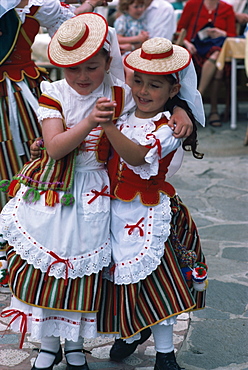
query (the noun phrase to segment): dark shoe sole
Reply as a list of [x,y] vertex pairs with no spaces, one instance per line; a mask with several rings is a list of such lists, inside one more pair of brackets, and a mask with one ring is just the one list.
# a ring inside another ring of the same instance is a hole
[[128,357],[134,352],[139,344],[142,344],[150,337],[151,333],[151,329],[148,327],[141,332],[141,338],[138,340],[130,344],[126,343],[125,341],[121,339],[117,339],[112,347],[110,351],[110,359],[116,362],[119,362]]
[[51,351],[42,350],[41,348],[40,352],[44,352],[49,353],[54,355],[55,357],[53,364],[51,366],[44,368],[36,368],[35,366],[35,362],[31,370],[53,370],[53,366],[59,364],[62,360],[63,356],[62,353],[62,349],[60,345],[59,351],[56,354],[51,352]]

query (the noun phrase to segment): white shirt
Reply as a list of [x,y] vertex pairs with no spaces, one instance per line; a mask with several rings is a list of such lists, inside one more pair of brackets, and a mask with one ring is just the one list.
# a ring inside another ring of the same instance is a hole
[[234,12],[239,13],[243,13],[245,9],[247,6],[247,0],[223,0],[227,3],[233,6],[234,10]]
[[148,31],[150,38],[157,37],[163,37],[172,40],[173,35],[176,30],[176,20],[173,7],[168,1],[162,0],[153,0],[149,7],[145,11],[145,16],[147,20]]

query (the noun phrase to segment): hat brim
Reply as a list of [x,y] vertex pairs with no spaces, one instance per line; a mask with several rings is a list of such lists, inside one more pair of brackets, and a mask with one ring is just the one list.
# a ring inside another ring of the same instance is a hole
[[173,44],[173,54],[170,56],[165,58],[155,59],[148,60],[141,57],[141,48],[138,49],[132,52],[125,57],[124,62],[125,66],[135,71],[147,74],[153,74],[160,75],[176,73],[185,68],[190,64],[191,58],[190,54],[187,50],[182,47]]
[[61,67],[66,67],[75,66],[81,63],[86,61],[95,55],[102,47],[106,39],[108,31],[108,26],[107,22],[105,18],[99,14],[95,13],[85,13],[76,16],[64,22],[63,25],[68,21],[68,28],[71,21],[75,18],[79,19],[86,24],[87,24],[89,31],[87,38],[80,47],[74,50],[65,50],[60,44],[58,40],[58,30],[54,35],[51,40],[48,47],[48,56],[49,60],[53,65]]

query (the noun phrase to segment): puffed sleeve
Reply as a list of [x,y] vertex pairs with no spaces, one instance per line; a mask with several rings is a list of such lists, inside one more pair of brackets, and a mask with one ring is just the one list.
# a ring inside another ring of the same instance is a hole
[[63,22],[75,16],[74,11],[76,7],[68,5],[63,6],[59,0],[38,0],[41,4],[39,9],[35,16],[40,23],[41,27],[45,27],[51,37],[57,30]]
[[[56,87],[56,83],[51,83],[47,81],[42,81],[40,86],[42,94],[44,94],[48,100],[48,102],[51,101],[51,107],[53,103],[53,101],[58,102],[60,102],[61,98],[61,95],[59,91]],[[41,125],[44,118],[61,118],[62,120],[62,115],[59,110],[54,107],[50,108],[47,104],[47,106],[40,105],[37,112],[38,120]]]
[[[148,179],[152,176],[157,176],[159,169],[159,163],[160,159],[164,157],[173,151],[178,149],[181,145],[181,140],[174,137],[172,129],[167,125],[162,125],[159,129],[155,131],[155,126],[154,122],[159,120],[162,114],[161,113],[147,122],[141,127],[132,129],[130,134],[130,129],[127,125],[121,130],[123,134],[129,137],[133,141],[140,145],[145,146],[150,148],[145,158],[146,163],[142,165],[138,166],[132,166],[126,163],[129,168],[136,174],[137,174],[143,179]],[[120,130],[124,123],[125,117],[121,117],[118,122],[118,127]],[[170,114],[168,112],[164,112],[164,115]],[[181,160],[177,162],[180,163],[179,168],[181,164]],[[177,171],[173,171],[174,174]],[[167,118],[169,119],[169,115]]]

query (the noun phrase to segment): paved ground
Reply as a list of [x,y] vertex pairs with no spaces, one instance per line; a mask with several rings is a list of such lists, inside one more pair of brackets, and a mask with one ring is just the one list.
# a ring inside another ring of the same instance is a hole
[[[199,149],[205,153],[204,160],[197,160],[187,153],[182,167],[172,181],[181,197],[188,206],[198,226],[209,269],[209,285],[207,297],[207,307],[203,310],[194,313],[181,315],[175,328],[174,340],[179,364],[188,370],[248,370],[248,268],[248,163],[247,159],[248,147],[243,145],[248,121],[247,116],[248,104],[240,104],[237,130],[230,130],[228,122],[220,128],[207,127],[198,129]],[[112,342],[95,340],[86,343],[88,349],[92,349],[92,355],[87,355],[90,370],[101,370],[105,369],[118,370],[153,370],[154,364],[154,352],[153,339],[149,338],[147,342],[138,348],[136,352],[125,361],[119,364],[109,361],[108,355]],[[18,349],[18,335],[8,331],[4,337],[0,337],[0,369],[29,370],[35,357],[31,350],[38,343],[31,343],[27,335],[23,350]],[[4,308],[9,302],[9,294],[0,294],[0,309]],[[8,321],[0,319],[0,332],[4,332]],[[65,370],[65,364],[61,363],[53,370]]]

